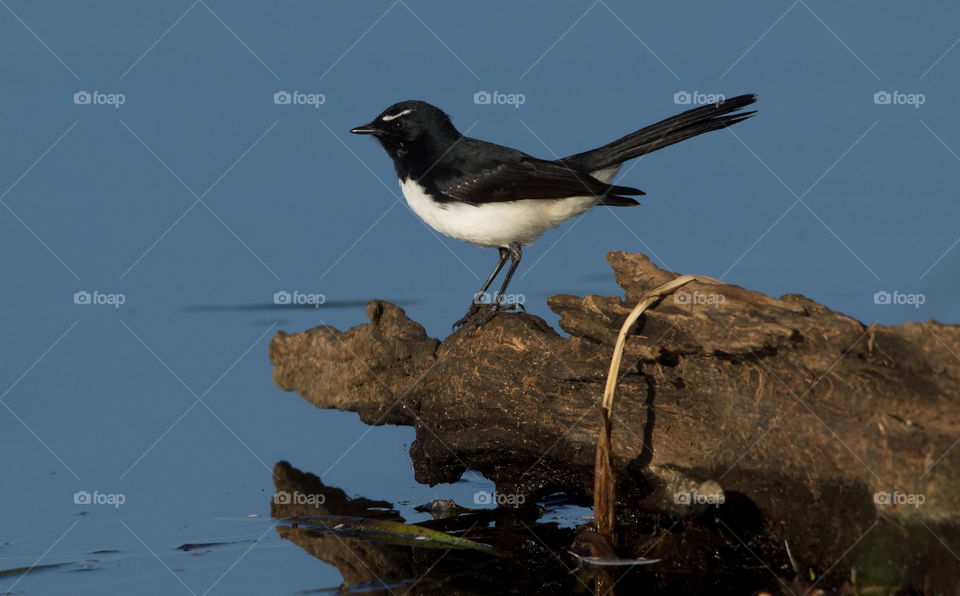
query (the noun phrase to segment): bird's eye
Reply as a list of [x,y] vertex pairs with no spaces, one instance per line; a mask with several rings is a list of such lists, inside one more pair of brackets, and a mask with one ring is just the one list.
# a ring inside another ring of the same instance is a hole
[[392,122],[393,128],[398,130],[402,128],[402,124],[400,120],[394,120],[393,124]]

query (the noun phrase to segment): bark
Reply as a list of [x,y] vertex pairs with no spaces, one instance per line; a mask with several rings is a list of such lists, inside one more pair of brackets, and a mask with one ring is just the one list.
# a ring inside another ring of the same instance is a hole
[[[891,327],[867,325],[797,294],[776,298],[735,286],[692,282],[646,311],[626,345],[612,423],[613,465],[618,477],[617,498],[623,515],[642,510],[680,518],[698,515],[707,506],[683,500],[725,498],[724,507],[746,521],[735,530],[765,533],[775,545],[788,539],[793,556],[804,564],[830,566],[877,521],[914,516],[944,521],[960,515],[960,419],[960,328],[931,321]],[[626,297],[554,295],[547,301],[567,335],[560,335],[541,319],[526,313],[502,313],[476,332],[460,331],[439,342],[395,305],[379,301],[367,304],[368,323],[343,332],[326,325],[295,334],[278,333],[269,346],[276,384],[321,407],[356,412],[366,424],[412,425],[418,434],[410,452],[418,481],[431,484],[456,481],[468,467],[495,481],[499,493],[534,497],[553,492],[591,494],[600,401],[616,333],[628,313],[647,291],[675,277],[638,254],[612,252],[607,255]],[[894,500],[923,499],[921,506],[882,503],[885,492]]]

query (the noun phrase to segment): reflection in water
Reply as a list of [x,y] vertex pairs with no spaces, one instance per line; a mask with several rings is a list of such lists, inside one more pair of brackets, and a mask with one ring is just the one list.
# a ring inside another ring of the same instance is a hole
[[[279,520],[278,535],[339,570],[344,580],[344,586],[315,588],[304,593],[506,594],[637,593],[676,594],[717,593],[746,594],[819,593],[819,577],[810,570],[798,569],[749,503],[731,492],[723,506],[709,509],[690,520],[636,512],[621,515],[621,543],[632,545],[631,552],[618,554],[634,558],[661,559],[658,563],[621,567],[583,566],[583,557],[612,556],[601,551],[585,527],[565,527],[550,519],[577,500],[554,496],[520,508],[470,509],[442,499],[418,509],[435,515],[435,519],[408,525],[390,502],[348,497],[342,489],[325,486],[317,476],[299,471],[284,461],[274,467],[275,492],[270,514]],[[960,563],[960,526],[952,519],[881,519],[849,549],[854,573],[837,594],[955,593]]]
[[[595,555],[588,535],[579,530],[537,521],[549,510],[533,505],[515,509],[460,510],[448,505],[441,508],[447,516],[401,527],[402,518],[390,503],[361,498],[351,499],[341,489],[325,486],[317,476],[297,470],[285,461],[274,466],[275,494],[271,503],[271,516],[282,519],[276,531],[318,559],[338,568],[346,586],[317,589],[314,593],[339,592],[342,588],[371,594],[395,591],[411,594],[549,594],[592,593],[597,585],[616,586],[616,593],[629,594],[660,588],[660,593],[687,593],[713,590],[722,585],[740,593],[776,588],[778,580],[749,556],[739,542],[734,549],[730,536],[718,541],[719,534],[689,532],[683,523],[665,531],[674,522],[660,518],[636,518],[634,526],[651,538],[648,557],[666,537],[670,548],[685,547],[686,555],[674,550],[671,561],[629,568],[581,567],[571,550],[585,556]],[[390,522],[388,529],[361,527],[358,518]],[[415,536],[422,529],[431,531],[424,538]],[[449,540],[438,539],[433,531],[442,532]]]
[[175,548],[177,549],[186,552],[211,549],[217,547],[256,542],[253,540],[237,540],[235,541],[227,541],[198,543],[185,543]]

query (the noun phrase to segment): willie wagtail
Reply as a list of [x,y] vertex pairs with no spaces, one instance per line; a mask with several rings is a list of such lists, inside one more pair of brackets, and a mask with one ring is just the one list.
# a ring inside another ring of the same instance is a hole
[[637,188],[609,184],[624,162],[687,139],[740,122],[756,112],[737,112],[756,101],[756,95],[746,94],[717,103],[698,107],[650,125],[601,147],[557,160],[542,160],[515,149],[464,136],[454,127],[449,116],[437,107],[421,101],[403,101],[389,107],[368,124],[352,129],[352,133],[374,135],[393,161],[405,199],[414,213],[438,232],[479,246],[499,248],[499,261],[473,300],[467,314],[453,325],[456,330],[480,310],[481,300],[509,258],[511,263],[499,290],[473,328],[490,320],[501,308],[500,302],[521,259],[523,246],[533,243],[544,232],[596,205],[633,206],[640,204],[626,195],[645,195]]

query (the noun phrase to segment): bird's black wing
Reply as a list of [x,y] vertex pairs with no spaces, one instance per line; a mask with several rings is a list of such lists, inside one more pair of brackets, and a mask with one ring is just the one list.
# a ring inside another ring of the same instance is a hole
[[472,204],[538,199],[557,199],[578,196],[597,196],[602,204],[607,201],[614,205],[638,204],[633,200],[620,195],[643,195],[643,191],[630,187],[606,184],[585,173],[576,171],[559,163],[528,157],[523,159],[490,161],[468,174],[462,170],[434,176],[433,183],[437,192],[447,198]]

